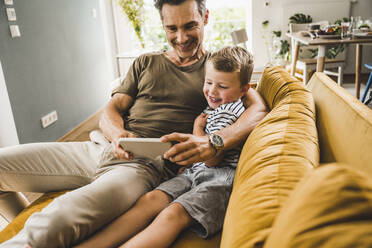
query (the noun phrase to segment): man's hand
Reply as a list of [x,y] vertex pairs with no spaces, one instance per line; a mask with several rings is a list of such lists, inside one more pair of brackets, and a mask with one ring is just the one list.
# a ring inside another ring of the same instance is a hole
[[183,166],[189,165],[193,163],[198,162],[205,161],[210,159],[216,154],[216,150],[209,144],[209,137],[205,135],[203,136],[198,136],[190,134],[177,133],[173,133],[161,137],[161,142],[180,142],[172,146],[164,155],[164,158]]
[[116,93],[110,100],[105,107],[99,123],[100,128],[106,137],[111,143],[115,157],[119,159],[126,160],[133,159],[133,155],[125,151],[120,145],[118,140],[121,138],[130,137],[137,137],[134,134],[124,129],[124,121],[122,115],[129,109],[133,102],[133,98],[128,95],[120,93]]
[[112,140],[111,145],[112,145],[114,154],[116,158],[124,160],[129,160],[134,159],[134,155],[126,151],[120,146],[119,141],[120,138],[133,137],[137,137],[136,135],[128,131],[124,131],[116,138]]

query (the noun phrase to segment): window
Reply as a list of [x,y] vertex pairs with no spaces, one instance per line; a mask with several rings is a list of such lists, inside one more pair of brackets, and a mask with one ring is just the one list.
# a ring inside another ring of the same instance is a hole
[[245,8],[233,7],[223,7],[213,8],[211,5],[210,10],[210,16],[209,23],[206,27],[205,34],[205,45],[207,50],[213,51],[227,45],[233,45],[232,39],[230,33],[235,30],[245,28],[246,24],[246,18],[245,14],[246,12]]
[[[230,33],[235,30],[245,28],[246,24],[246,4],[244,0],[234,0],[234,6],[224,0],[209,0],[207,3],[207,7],[210,11],[209,22],[205,29],[204,42],[205,48],[208,50],[213,51],[225,45],[233,45]],[[169,49],[164,30],[163,30],[159,14],[153,4],[153,0],[144,0],[145,4],[145,20],[142,32],[145,43],[145,49],[151,51],[164,49],[165,50]],[[133,40],[135,47],[140,47],[139,40]]]

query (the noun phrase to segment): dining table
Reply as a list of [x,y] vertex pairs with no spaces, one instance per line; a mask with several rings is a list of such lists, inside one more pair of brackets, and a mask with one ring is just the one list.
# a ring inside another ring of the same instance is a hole
[[298,32],[294,33],[287,33],[286,35],[292,39],[292,44],[295,46],[292,50],[292,55],[291,74],[294,75],[296,70],[296,64],[298,59],[300,48],[300,44],[307,46],[317,46],[318,49],[316,72],[323,72],[324,66],[325,57],[327,46],[342,44],[355,44],[356,48],[355,79],[355,95],[359,100],[360,94],[360,76],[362,60],[362,54],[363,44],[372,43],[372,35],[361,36],[361,35],[356,36],[352,35],[349,37],[343,39],[339,36],[328,38],[326,36],[318,37],[311,37],[306,35],[302,32]]

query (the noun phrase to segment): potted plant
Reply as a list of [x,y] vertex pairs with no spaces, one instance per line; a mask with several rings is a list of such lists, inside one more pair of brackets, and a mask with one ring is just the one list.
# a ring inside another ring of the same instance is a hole
[[145,47],[144,40],[142,36],[142,26],[144,22],[143,12],[144,10],[144,1],[142,0],[118,0],[119,5],[127,16],[133,27],[136,35],[138,38],[143,49]]

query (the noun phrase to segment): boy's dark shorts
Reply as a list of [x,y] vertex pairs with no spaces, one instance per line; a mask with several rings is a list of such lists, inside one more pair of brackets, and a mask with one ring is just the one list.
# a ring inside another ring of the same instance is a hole
[[173,198],[173,202],[177,202],[181,204],[192,218],[196,221],[196,224],[191,227],[191,229],[203,238],[207,238],[221,230],[232,187],[234,177],[235,169],[230,166],[207,167],[202,162],[194,165],[190,168],[186,169],[180,174],[173,178],[159,185],[156,189],[165,192]]

